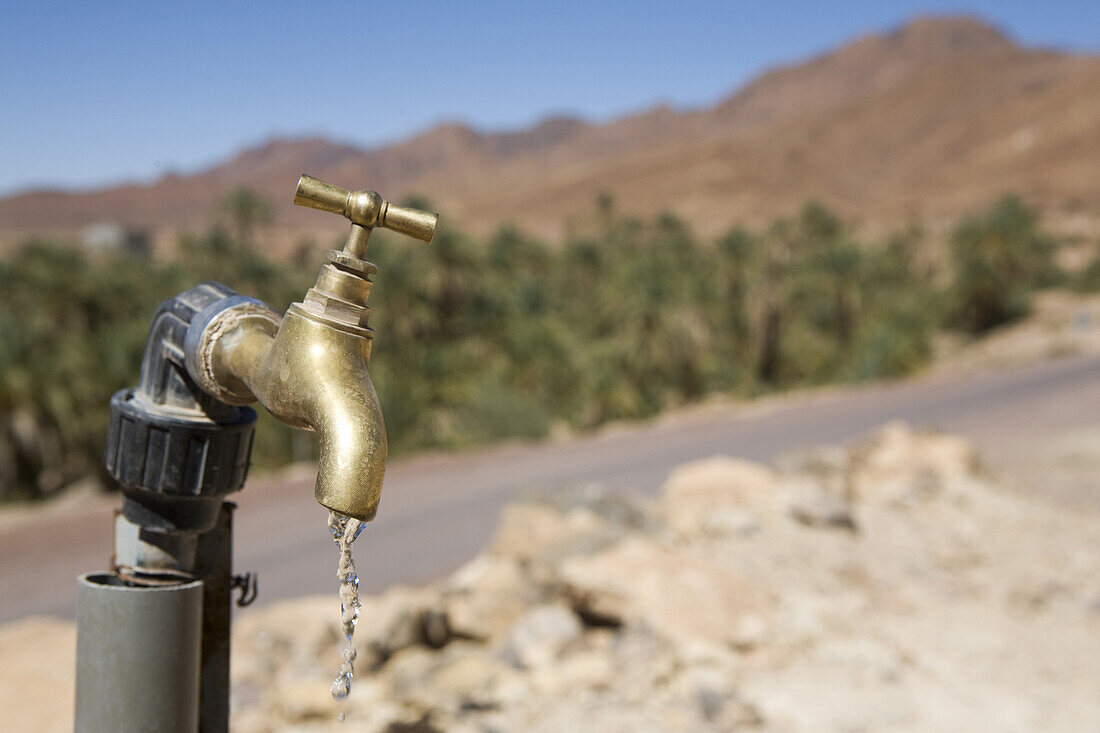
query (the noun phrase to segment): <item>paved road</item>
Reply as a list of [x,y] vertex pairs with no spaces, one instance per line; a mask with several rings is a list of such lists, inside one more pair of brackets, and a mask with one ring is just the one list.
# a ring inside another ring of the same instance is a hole
[[[618,490],[651,492],[657,489],[673,467],[690,460],[722,453],[763,460],[800,446],[847,441],[892,418],[960,433],[975,439],[990,462],[1010,476],[1027,477],[1028,458],[1054,435],[1090,435],[1100,414],[1100,357],[1076,357],[982,375],[930,377],[906,383],[868,386],[742,406],[697,409],[651,423],[606,431],[600,435],[559,443],[500,447],[468,453],[423,456],[391,462],[379,516],[356,543],[356,558],[364,588],[372,591],[396,582],[420,582],[440,576],[473,556],[489,537],[501,506],[525,491],[593,480]],[[35,512],[32,521],[0,521],[0,622],[34,613],[74,616],[74,578],[78,573],[105,568],[110,553],[112,500],[102,498]],[[237,497],[236,568],[259,572],[261,603],[296,595],[335,592],[336,551],[325,531],[326,513],[312,500],[312,476],[300,471],[280,478],[254,481]],[[1031,487],[1048,492],[1054,500],[1095,508],[1100,501],[1090,473],[1079,485]]]

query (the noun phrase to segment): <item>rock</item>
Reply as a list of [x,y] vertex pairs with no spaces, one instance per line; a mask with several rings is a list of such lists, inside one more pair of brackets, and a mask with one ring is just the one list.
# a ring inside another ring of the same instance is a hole
[[441,723],[446,719],[453,720],[466,713],[493,710],[500,706],[500,685],[514,672],[513,668],[482,645],[465,642],[457,642],[434,654],[421,647],[409,648],[398,653],[380,672],[382,678],[390,681],[390,697],[406,710],[431,716],[433,720]]
[[565,655],[554,664],[547,664],[527,670],[532,693],[543,697],[562,699],[571,696],[594,692],[598,693],[608,690],[615,678],[615,671],[610,656],[606,653],[589,650]]
[[530,607],[545,601],[545,590],[537,585],[514,558],[495,554],[482,554],[459,569],[446,584],[443,597],[449,626],[454,634],[462,637],[493,642],[501,640],[519,617]]
[[759,532],[763,527],[759,516],[748,510],[731,507],[719,507],[700,517],[697,521],[697,528],[704,535],[747,537]]
[[509,506],[502,512],[499,526],[490,546],[491,553],[511,558],[521,563],[537,561],[555,563],[568,556],[593,552],[603,548],[621,536],[621,530],[587,508],[577,507],[564,511],[542,503],[523,503]]
[[410,646],[396,652],[387,661],[380,671],[389,682],[396,697],[408,701],[418,701],[423,708],[430,708],[439,701],[425,686],[425,682],[437,667],[439,660],[430,649],[420,646]]
[[458,593],[507,594],[522,595],[526,584],[523,572],[518,561],[512,557],[506,555],[483,553],[461,566],[445,581],[444,588],[447,593]]
[[330,682],[323,680],[306,680],[300,679],[287,682],[270,691],[271,706],[286,723],[299,723],[329,719],[335,719],[341,708],[341,704],[330,695]]
[[724,456],[718,456],[674,469],[662,489],[661,512],[667,523],[675,532],[688,537],[710,534],[749,534],[759,527],[758,517],[769,512],[773,499],[772,492],[777,480],[775,472],[763,465]]
[[718,667],[733,670],[738,666],[738,659],[736,654],[726,645],[704,640],[691,640],[678,645],[676,652],[678,663],[685,668],[698,667]]
[[599,483],[577,484],[539,493],[538,498],[540,502],[557,508],[564,513],[579,509],[587,511],[614,527],[647,531],[654,528],[653,519],[647,508],[637,497],[620,490],[612,490]]
[[411,646],[425,645],[437,648],[445,645],[451,636],[442,595],[434,589],[415,589],[397,586],[376,597],[366,597],[361,600],[363,604],[356,633],[356,645],[366,651],[363,662],[375,666],[383,663],[396,652]]
[[[743,623],[749,618],[765,619],[768,606],[767,597],[727,569],[684,551],[670,549],[645,538],[631,537],[594,556],[572,558],[563,565],[561,575],[581,612],[632,624],[647,624],[670,639],[684,641],[697,639],[739,644],[745,642]],[[757,624],[751,624],[754,636],[759,636]]]
[[520,670],[510,666],[508,671],[501,674],[495,681],[494,695],[502,707],[509,707],[518,708],[532,697],[532,683],[530,677],[525,670]]
[[614,680],[615,670],[609,654],[605,651],[585,650],[565,657],[562,661],[561,666],[563,676],[576,686],[594,688],[600,690],[604,690],[610,687]]
[[698,716],[705,722],[719,730],[733,730],[759,726],[763,721],[761,716],[754,706],[740,699],[728,670],[713,666],[689,667],[677,678],[675,688],[681,698],[693,702],[698,709]]
[[530,503],[508,505],[502,510],[497,528],[489,546],[490,553],[521,562],[530,561],[547,545],[552,544],[568,533],[565,524],[565,514],[557,509],[546,505]]
[[628,675],[648,668],[657,668],[657,676],[666,676],[683,663],[675,652],[678,645],[645,623],[624,627],[615,637],[609,651],[620,673]]
[[822,478],[842,476],[849,471],[850,457],[849,451],[843,446],[837,445],[825,445],[796,449],[783,454],[775,462],[776,468],[783,473],[792,474],[799,473],[808,474],[816,478]]
[[506,657],[520,666],[530,668],[544,666],[553,662],[568,645],[580,639],[583,631],[582,625],[576,615],[567,607],[556,605],[547,605],[534,608],[521,617],[511,629],[505,648]]
[[480,648],[467,647],[458,652],[452,653],[450,659],[430,673],[427,682],[442,692],[455,698],[461,706],[488,706],[493,704],[493,689],[497,680],[508,671],[507,665]]
[[419,716],[398,720],[394,720],[380,730],[386,733],[445,733],[451,726],[438,723],[432,715],[425,714]]
[[465,722],[452,722],[447,729],[447,733],[493,733],[496,728],[473,723],[464,723]]
[[862,500],[879,498],[911,504],[931,498],[950,485],[959,486],[978,478],[981,466],[974,445],[962,437],[927,433],[918,433],[904,423],[892,422],[878,430],[869,438],[851,450],[851,487],[856,497]]
[[264,687],[271,683],[277,673],[299,675],[318,673],[326,662],[337,657],[336,649],[342,637],[339,627],[340,615],[339,601],[335,594],[328,596],[321,596],[283,601],[256,609],[234,620],[231,653],[234,660],[232,673],[235,682]]
[[826,490],[824,486],[811,479],[794,479],[795,486],[790,491],[791,498],[789,506],[789,513],[798,522],[807,526],[850,530],[854,531],[856,527],[850,503],[833,492]]

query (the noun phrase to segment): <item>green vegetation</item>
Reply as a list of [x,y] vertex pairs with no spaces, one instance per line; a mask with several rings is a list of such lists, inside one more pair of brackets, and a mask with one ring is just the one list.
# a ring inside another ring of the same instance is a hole
[[954,268],[954,282],[951,294],[951,324],[973,333],[984,331],[1020,316],[1027,311],[1027,294],[1035,287],[1054,284],[1059,278],[1051,256],[1055,245],[1052,239],[1040,231],[1037,215],[1015,197],[1005,197],[984,216],[965,220],[957,228],[952,238],[951,249]]
[[222,205],[222,210],[229,218],[236,241],[246,250],[251,250],[253,246],[255,233],[257,229],[271,222],[272,217],[270,205],[265,199],[247,187],[238,187],[229,193]]
[[[714,242],[702,241],[672,215],[642,221],[614,215],[613,200],[603,197],[588,231],[573,233],[561,247],[550,247],[508,227],[483,242],[444,227],[429,248],[374,237],[370,257],[381,268],[371,301],[376,338],[371,368],[395,452],[430,446],[462,446],[509,436],[540,437],[559,424],[585,429],[610,420],[645,417],[718,391],[747,395],[789,387],[905,374],[928,360],[932,333],[944,323],[975,333],[1022,314],[1029,289],[1052,281],[1051,240],[1040,232],[1035,215],[1015,199],[1005,199],[984,216],[961,223],[951,240],[952,269],[942,274],[919,262],[926,248],[920,229],[909,229],[883,242],[859,242],[842,221],[816,204],[759,232],[736,228]],[[225,203],[231,226],[182,239],[175,263],[156,263],[109,255],[94,257],[43,242],[31,242],[0,265],[0,498],[40,496],[98,469],[111,392],[135,383],[149,321],[159,302],[200,281],[215,279],[282,310],[310,286],[323,256],[318,250],[296,264],[254,255],[253,240],[269,212],[252,192],[237,191]],[[263,466],[291,459],[291,432],[265,415],[254,457]]]

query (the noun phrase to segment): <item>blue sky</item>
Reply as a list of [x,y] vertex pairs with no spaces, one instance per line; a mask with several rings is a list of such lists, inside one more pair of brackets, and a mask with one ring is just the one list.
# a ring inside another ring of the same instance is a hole
[[709,105],[771,66],[805,59],[859,34],[892,29],[918,13],[968,13],[982,16],[1025,44],[1100,52],[1100,1],[1054,2],[813,2],[806,0],[763,2],[568,2],[243,2],[146,2],[6,2],[0,17],[0,194],[38,185],[83,188],[195,170],[275,135],[321,135],[358,144],[377,144],[405,137],[441,121],[464,121],[482,129],[516,128],[560,112],[602,121],[662,102],[684,107]]

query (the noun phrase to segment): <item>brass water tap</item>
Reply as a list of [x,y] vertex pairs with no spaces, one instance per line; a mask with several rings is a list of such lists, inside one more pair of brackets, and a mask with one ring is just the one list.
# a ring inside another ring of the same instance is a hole
[[435,214],[390,204],[373,191],[347,191],[302,174],[293,203],[343,215],[351,221],[351,230],[343,251],[330,251],[315,283],[301,302],[293,303],[282,317],[260,301],[239,296],[215,304],[192,320],[186,333],[184,350],[187,371],[203,391],[232,406],[258,401],[281,421],[293,427],[313,430],[319,435],[320,451],[315,497],[324,507],[364,521],[372,519],[377,511],[387,456],[387,437],[379,402],[368,372],[373,333],[368,324],[369,310],[366,305],[377,268],[363,259],[372,228],[384,227],[430,243],[439,217]]
[[[294,203],[342,214],[353,222],[344,251],[330,251],[313,287],[282,316],[266,305],[215,282],[201,283],[163,302],[154,314],[142,359],[139,385],[118,390],[112,397],[103,466],[123,491],[110,572],[86,574],[80,578],[75,711],[76,730],[150,730],[169,720],[173,730],[228,730],[229,628],[231,590],[240,576],[232,575],[232,504],[224,498],[244,487],[258,415],[246,405],[257,400],[287,425],[316,431],[321,442],[315,497],[327,509],[367,522],[376,515],[385,469],[388,444],[382,412],[368,370],[373,334],[369,327],[367,303],[376,267],[363,259],[371,230],[382,225],[429,243],[435,231],[437,215],[391,205],[372,191],[349,192],[302,175]],[[345,585],[355,576],[341,570]]]

